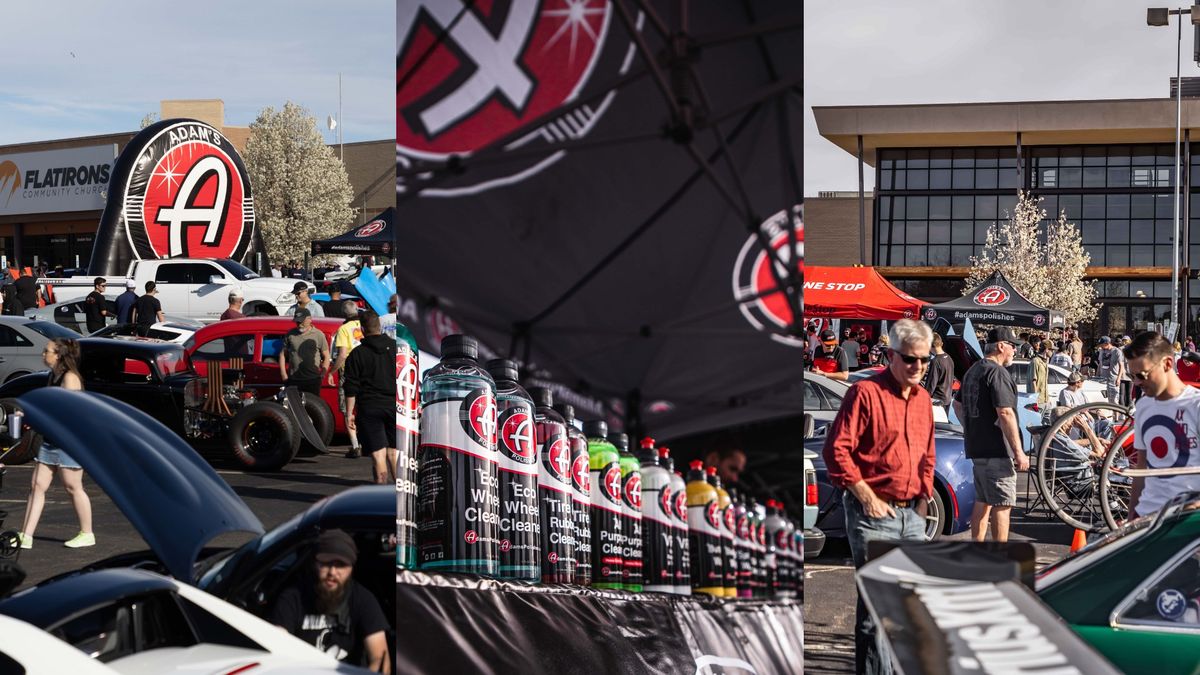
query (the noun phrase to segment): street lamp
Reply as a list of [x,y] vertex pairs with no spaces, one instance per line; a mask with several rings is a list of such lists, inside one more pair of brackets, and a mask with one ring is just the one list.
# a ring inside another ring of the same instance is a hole
[[[1177,75],[1175,81],[1177,109],[1175,151],[1173,228],[1172,287],[1171,320],[1176,332],[1179,330],[1180,264],[1181,229],[1180,214],[1181,146],[1181,113],[1182,109],[1181,52],[1183,15],[1188,14],[1193,25],[1200,25],[1200,12],[1193,13],[1191,8],[1170,9],[1166,8],[1147,8],[1147,24],[1152,27],[1169,25],[1169,16],[1174,15],[1179,16],[1177,36]],[[1168,338],[1175,339],[1173,334]]]

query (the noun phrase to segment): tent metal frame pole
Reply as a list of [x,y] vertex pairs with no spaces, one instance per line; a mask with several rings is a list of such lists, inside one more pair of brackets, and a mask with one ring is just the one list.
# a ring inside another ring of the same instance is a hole
[[681,110],[665,77],[657,65],[654,53],[650,49],[641,32],[637,30],[634,22],[623,0],[611,0],[613,5],[630,34],[647,70],[648,70],[665,99],[673,117],[678,120],[681,114]]

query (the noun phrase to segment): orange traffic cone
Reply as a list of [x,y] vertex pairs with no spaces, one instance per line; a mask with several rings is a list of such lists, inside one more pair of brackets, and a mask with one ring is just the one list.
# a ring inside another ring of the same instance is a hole
[[1076,529],[1073,536],[1070,548],[1070,553],[1074,553],[1085,547],[1087,543],[1085,530],[1080,529]]

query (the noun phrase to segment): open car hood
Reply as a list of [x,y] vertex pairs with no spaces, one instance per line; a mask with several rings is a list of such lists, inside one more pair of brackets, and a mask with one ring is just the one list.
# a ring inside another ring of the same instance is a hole
[[200,550],[217,535],[232,532],[264,533],[263,525],[225,481],[181,438],[153,418],[129,405],[104,395],[53,388],[35,390],[19,398],[29,424],[76,460],[117,505],[175,579],[194,585],[194,566]]

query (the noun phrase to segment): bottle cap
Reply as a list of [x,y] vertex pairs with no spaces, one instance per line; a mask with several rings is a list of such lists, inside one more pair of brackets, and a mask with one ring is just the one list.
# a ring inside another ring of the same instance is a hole
[[670,457],[670,449],[666,446],[662,446],[657,449],[657,453],[660,459],[664,459]]
[[589,438],[606,438],[608,435],[608,430],[607,423],[602,420],[592,420],[584,422],[583,427],[583,433]]
[[717,468],[714,466],[710,466],[706,468],[706,473],[711,476],[715,476],[717,473]]
[[640,443],[640,447],[644,449],[653,449],[655,444],[655,439],[648,437],[642,439]]
[[506,380],[516,381],[518,378],[518,368],[514,361],[507,359],[495,359],[487,361],[486,368],[495,381]]
[[575,419],[575,410],[572,405],[565,403],[558,403],[553,406],[554,410],[558,412],[568,423]]
[[690,470],[699,471],[703,472],[704,468],[703,460],[694,460],[689,463]]
[[442,358],[463,358],[478,359],[478,342],[476,338],[470,336],[459,334],[455,334],[444,337],[441,344]]
[[528,391],[536,406],[543,407],[552,407],[554,402],[552,390],[542,387],[532,387]]
[[619,451],[623,452],[627,452],[629,447],[629,439],[627,434],[619,432],[613,432],[608,435],[608,439],[612,444],[616,446]]

